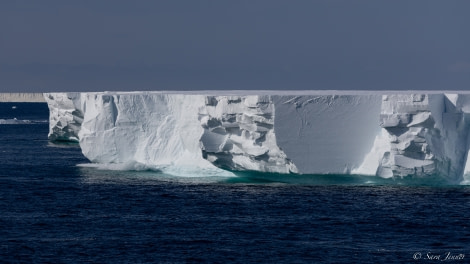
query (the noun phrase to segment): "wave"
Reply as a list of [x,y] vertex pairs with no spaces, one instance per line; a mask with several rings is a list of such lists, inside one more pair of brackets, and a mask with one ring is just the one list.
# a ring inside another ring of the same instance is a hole
[[76,165],[79,167],[88,168],[94,168],[100,170],[121,171],[152,171],[159,172],[160,170],[156,167],[149,166],[141,163],[133,162],[130,162],[126,163],[90,163],[80,164]]
[[234,172],[238,179],[232,179],[232,181],[239,182],[247,181],[248,182],[273,182],[290,184],[309,185],[349,185],[372,186],[376,185],[407,186],[466,186],[470,185],[470,180],[468,179],[458,184],[448,183],[443,176],[437,175],[426,177],[416,177],[410,176],[406,177],[384,178],[377,176],[354,174],[287,174],[271,173],[251,171],[247,171],[245,172]]
[[43,124],[48,123],[48,120],[22,120],[20,119],[15,118],[11,119],[0,119],[0,125],[21,125],[38,124]]
[[117,178],[123,178],[132,177],[136,173],[147,173],[137,175],[141,176],[143,175],[149,178],[171,178],[176,181],[183,179],[194,179],[194,182],[199,182],[198,178],[205,179],[212,179],[213,182],[220,182],[232,184],[282,184],[307,185],[317,185],[378,186],[432,186],[436,187],[453,186],[466,186],[470,185],[470,180],[466,180],[459,184],[450,184],[437,175],[433,177],[423,178],[406,177],[402,178],[382,178],[378,176],[363,175],[357,174],[286,174],[248,171],[242,172],[228,171],[224,171],[217,168],[201,168],[178,166],[151,166],[135,162],[129,162],[125,163],[92,163],[78,164],[77,166],[84,169],[91,169],[96,172],[90,174],[95,175],[97,171],[110,172]]
[[236,175],[234,173],[216,168],[199,167],[191,166],[157,165],[148,165],[137,162],[131,161],[133,162],[117,163],[92,163],[78,164],[77,167],[88,168],[93,168],[98,170],[113,171],[129,171],[127,172],[146,171],[160,173],[180,177],[215,177],[213,176],[222,177],[233,177]]

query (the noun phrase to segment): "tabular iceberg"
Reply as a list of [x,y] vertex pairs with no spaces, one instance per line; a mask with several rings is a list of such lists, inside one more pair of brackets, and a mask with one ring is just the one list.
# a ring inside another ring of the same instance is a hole
[[354,174],[377,175],[385,178],[410,176],[419,177],[439,176],[452,183],[461,183],[465,172],[469,147],[470,115],[470,92],[440,92],[318,91],[195,91],[189,92],[104,92],[82,93],[49,93],[43,94],[50,108],[50,126],[49,139],[78,141],[84,155],[94,163],[119,164],[137,163],[180,174],[194,169],[221,173],[221,169],[232,171],[252,171],[305,174]]

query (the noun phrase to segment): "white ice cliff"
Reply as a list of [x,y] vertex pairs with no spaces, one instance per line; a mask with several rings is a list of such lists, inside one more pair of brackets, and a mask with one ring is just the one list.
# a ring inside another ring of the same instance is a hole
[[81,98],[85,94],[77,93],[53,93],[49,94],[44,94],[44,98],[48,105],[50,114],[49,115],[49,139],[53,141],[74,141],[78,142],[78,136],[83,120],[82,102]]
[[383,177],[441,177],[452,183],[461,183],[466,168],[470,125],[470,92],[443,92],[321,91],[194,91],[190,92],[107,92],[85,93],[48,93],[43,95],[50,108],[50,140],[78,141],[84,155],[93,163],[118,164],[137,163],[178,174],[195,169],[223,173],[218,168],[233,171],[253,171],[307,174],[354,174],[377,175]]
[[268,172],[276,172],[283,173],[298,172],[297,168],[287,157],[277,144],[274,126],[274,104],[271,97],[266,95],[250,95],[246,96],[206,96],[205,106],[199,108],[200,124],[204,130],[200,140],[203,157],[218,167],[234,170],[248,170]]

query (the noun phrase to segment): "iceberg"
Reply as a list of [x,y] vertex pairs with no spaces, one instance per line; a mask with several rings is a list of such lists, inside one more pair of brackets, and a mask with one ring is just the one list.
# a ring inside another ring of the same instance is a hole
[[159,91],[150,92],[45,93],[44,97],[50,109],[50,124],[49,139],[53,141],[73,141],[78,142],[84,155],[93,163],[106,164],[138,164],[178,175],[187,175],[196,170],[215,175],[237,171],[253,171],[289,174],[349,174],[376,175],[384,178],[401,177],[440,177],[451,183],[461,183],[464,179],[464,174],[470,170],[466,164],[469,149],[470,113],[470,92],[383,91]]

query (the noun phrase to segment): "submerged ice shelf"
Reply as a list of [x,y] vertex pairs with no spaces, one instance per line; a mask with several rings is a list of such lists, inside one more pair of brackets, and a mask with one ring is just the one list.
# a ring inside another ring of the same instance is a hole
[[460,183],[466,170],[467,156],[469,148],[470,114],[470,92],[450,92],[446,93],[415,91],[403,92],[363,91],[213,91],[169,92],[104,92],[82,93],[49,93],[43,94],[50,108],[50,140],[78,141],[83,153],[91,162],[109,164],[139,164],[181,175],[194,169],[222,173],[220,169],[232,171],[252,171],[305,174],[354,174],[377,175],[384,178],[409,176],[416,177],[441,177],[452,183]]

